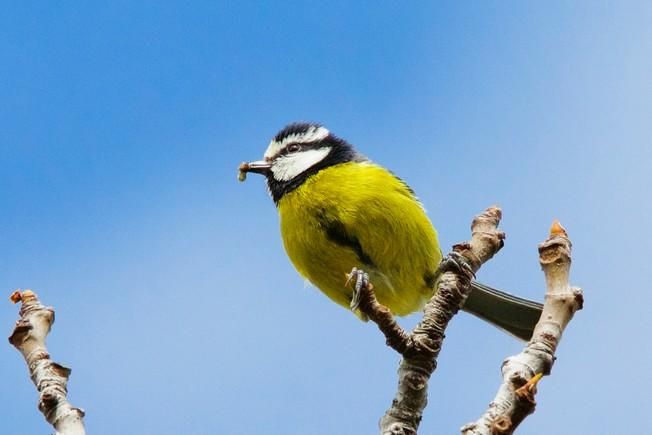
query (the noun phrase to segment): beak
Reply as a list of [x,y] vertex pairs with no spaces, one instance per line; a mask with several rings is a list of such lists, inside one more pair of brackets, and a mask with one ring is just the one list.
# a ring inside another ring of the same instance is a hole
[[246,174],[249,172],[260,174],[267,176],[270,172],[272,166],[270,162],[266,161],[256,161],[252,162],[243,162],[239,167],[239,180],[243,182],[246,178]]

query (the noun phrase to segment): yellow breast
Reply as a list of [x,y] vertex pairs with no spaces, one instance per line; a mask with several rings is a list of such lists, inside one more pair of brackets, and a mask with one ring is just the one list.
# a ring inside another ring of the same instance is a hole
[[354,266],[369,272],[379,301],[398,315],[405,315],[421,308],[426,300],[432,295],[434,274],[441,259],[441,255],[436,232],[421,206],[407,185],[383,168],[371,163],[349,162],[326,168],[311,176],[299,187],[283,196],[278,203],[282,237],[287,253],[298,272],[338,304],[349,307],[352,289],[345,287],[346,275]]

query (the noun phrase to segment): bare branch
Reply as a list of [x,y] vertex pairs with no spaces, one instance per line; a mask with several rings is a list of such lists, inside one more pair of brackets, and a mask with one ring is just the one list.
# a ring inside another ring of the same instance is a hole
[[10,343],[19,350],[25,359],[30,372],[30,376],[40,393],[39,408],[47,420],[55,429],[57,435],[85,435],[83,422],[84,411],[80,409],[72,407],[67,400],[67,382],[71,370],[52,361],[46,347],[45,341],[54,321],[54,308],[43,306],[38,299],[36,294],[29,290],[17,291],[11,295],[11,299],[14,303],[23,302],[19,314],[21,318],[17,321],[13,332],[9,338]]
[[534,332],[531,340],[521,353],[505,360],[502,366],[503,381],[494,399],[479,420],[465,426],[461,429],[463,435],[502,435],[511,434],[526,417],[534,411],[536,404],[535,400],[536,386],[541,377],[549,374],[555,359],[554,354],[564,330],[576,311],[582,308],[583,300],[582,291],[578,288],[572,288],[569,284],[569,274],[571,262],[571,244],[566,232],[559,223],[555,222],[552,226],[549,238],[539,246],[540,262],[545,275],[547,287],[543,312]]
[[[504,233],[496,230],[502,214],[498,207],[491,207],[474,219],[472,225],[472,238],[469,242],[453,246],[455,263],[461,260],[464,264],[449,268],[440,277],[437,290],[424,309],[424,317],[411,334],[398,342],[406,344],[401,352],[403,357],[399,367],[399,381],[398,390],[391,406],[380,421],[381,434],[416,434],[423,412],[427,403],[427,387],[429,379],[436,368],[436,362],[444,337],[444,332],[449,322],[463,304],[470,291],[470,285],[473,274],[503,246]],[[399,336],[393,327],[386,328],[371,316],[377,323],[388,339]]]

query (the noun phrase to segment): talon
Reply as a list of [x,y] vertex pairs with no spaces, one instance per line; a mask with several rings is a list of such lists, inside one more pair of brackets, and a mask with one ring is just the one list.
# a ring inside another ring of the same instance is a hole
[[449,271],[455,272],[469,276],[475,278],[475,274],[473,270],[464,256],[454,251],[453,251],[444,257],[438,267],[437,276]]
[[368,284],[369,278],[368,274],[362,271],[361,270],[356,281],[355,285],[355,289],[356,293],[359,293],[363,286],[364,285],[365,286]]
[[355,282],[353,286],[352,298],[350,304],[350,309],[355,312],[359,307],[361,300],[361,294],[363,288],[368,288],[370,284],[369,281],[369,275],[362,270],[358,269],[354,267],[348,277],[346,284],[348,286],[354,278]]
[[358,270],[355,266],[348,275],[347,273],[346,276],[347,278],[345,283],[345,287],[348,287],[353,278],[357,275]]

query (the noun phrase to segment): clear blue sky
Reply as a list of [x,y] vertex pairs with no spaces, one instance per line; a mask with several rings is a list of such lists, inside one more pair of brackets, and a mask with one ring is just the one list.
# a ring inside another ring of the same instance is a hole
[[[523,426],[520,434],[593,434],[638,433],[649,418],[652,289],[649,282],[652,146],[652,8],[651,2],[418,2],[409,4],[390,2],[144,2],[5,2],[0,20],[0,292],[7,296],[16,288],[33,288],[58,314],[48,345],[56,360],[72,367],[70,401],[86,409],[89,434],[372,434],[395,393],[397,358],[377,331],[302,283],[283,253],[275,209],[259,177],[236,183],[236,168],[240,161],[260,158],[271,136],[290,120],[318,121],[406,179],[420,196],[440,232],[444,247],[468,238],[471,216],[495,202],[503,206],[507,245],[478,275],[482,281],[540,300],[544,287],[536,250],[554,217],[563,221],[575,244],[572,282],[585,288],[586,303],[565,334],[552,376],[541,381],[538,410]],[[494,394],[503,357],[520,351],[521,344],[463,313],[450,325],[422,425],[422,433],[451,433],[480,414]],[[0,433],[12,435],[50,433],[36,406],[36,395],[20,355],[6,342],[0,349]],[[18,307],[0,302],[0,326],[9,336]]]

